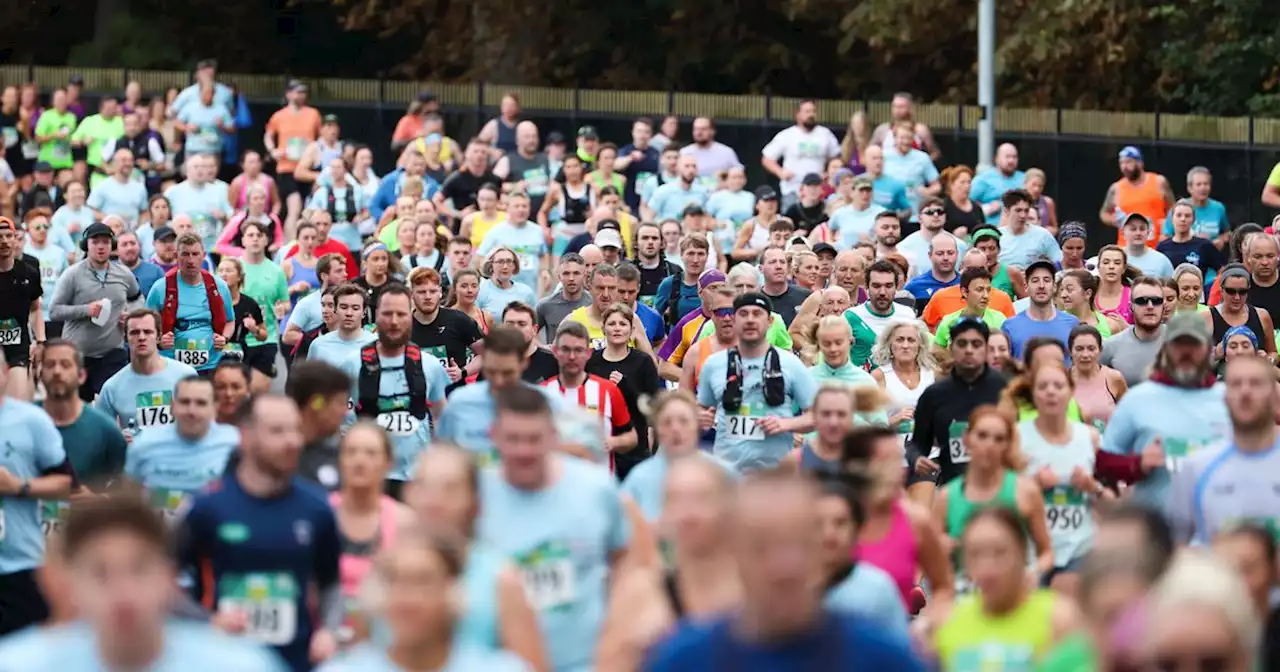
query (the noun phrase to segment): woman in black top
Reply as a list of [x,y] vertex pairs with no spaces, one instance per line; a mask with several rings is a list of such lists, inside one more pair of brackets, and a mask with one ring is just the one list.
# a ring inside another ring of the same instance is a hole
[[[223,356],[244,360],[247,348],[247,337],[251,332],[260,343],[267,341],[267,329],[264,323],[262,311],[258,303],[252,298],[241,293],[244,277],[242,262],[234,257],[227,256],[222,259],[217,268],[217,273],[227,285],[231,294],[234,313],[235,330],[223,350]],[[255,378],[262,373],[255,371]]]
[[980,205],[971,201],[969,196],[974,173],[972,169],[964,165],[957,165],[945,169],[940,176],[945,195],[944,204],[946,218],[944,226],[945,230],[959,236],[964,237],[986,221]]
[[605,348],[595,351],[585,367],[587,373],[609,379],[620,388],[637,433],[638,443],[634,450],[616,455],[615,465],[618,477],[622,479],[637,463],[650,455],[650,445],[647,420],[640,406],[640,398],[654,398],[661,389],[661,382],[652,357],[636,350],[630,345],[637,329],[644,330],[630,307],[617,303],[603,310],[602,325],[606,340]]

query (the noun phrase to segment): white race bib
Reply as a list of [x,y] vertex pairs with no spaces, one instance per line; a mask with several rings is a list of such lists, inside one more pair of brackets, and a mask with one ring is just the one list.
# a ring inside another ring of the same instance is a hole
[[22,332],[23,326],[19,324],[16,320],[0,320],[0,346],[11,346],[20,345],[22,340]]
[[1078,531],[1083,525],[1088,514],[1084,505],[1075,504],[1071,505],[1051,505],[1046,508],[1046,521],[1050,533],[1057,531],[1062,532],[1071,532]]
[[208,365],[210,355],[209,351],[202,349],[176,349],[174,352],[174,359],[179,362],[197,368]]
[[531,604],[536,610],[549,610],[575,603],[575,573],[572,561],[568,558],[555,558],[523,568],[523,576],[526,593]]
[[238,611],[244,614],[246,619],[245,636],[268,645],[281,646],[291,644],[297,636],[297,587],[289,574],[250,574],[243,577],[228,577],[220,585],[219,611]]
[[729,437],[738,440],[762,441],[765,437],[765,433],[759,422],[762,417],[744,414],[726,415],[726,421]]
[[156,406],[138,406],[135,413],[137,425],[144,428],[147,427],[172,424],[173,420],[171,406],[167,405]]
[[382,413],[377,416],[377,423],[392,436],[411,436],[417,432],[420,424],[419,420],[407,411],[401,410]]

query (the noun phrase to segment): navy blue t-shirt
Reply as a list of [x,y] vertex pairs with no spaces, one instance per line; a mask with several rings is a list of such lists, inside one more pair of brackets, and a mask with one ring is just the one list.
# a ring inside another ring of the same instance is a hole
[[944,282],[939,280],[931,270],[912,278],[903,288],[916,299],[917,305],[923,306],[928,302],[936,291],[959,284],[958,274],[949,281]]
[[[658,174],[660,170],[660,152],[651,146],[641,151],[644,155],[643,160],[630,162],[621,174],[626,178],[623,199],[632,212],[639,212],[640,199],[637,190],[648,176]],[[627,144],[620,148],[617,155],[619,158],[628,156],[636,149],[633,144]]]
[[244,491],[233,473],[214,482],[206,492],[194,497],[179,527],[179,561],[192,597],[210,610],[235,609],[245,613],[248,623],[245,636],[274,647],[291,669],[300,672],[310,670],[309,649],[317,624],[313,622],[310,595],[312,590],[322,591],[338,585],[340,546],[337,522],[324,493],[295,477],[284,494],[263,500]]
[[883,631],[856,616],[827,614],[813,631],[787,641],[767,644],[748,643],[737,640],[731,632],[733,617],[724,617],[711,622],[683,622],[673,634],[653,648],[642,669],[646,672],[787,672],[795,670],[891,670],[895,672],[923,672],[925,668],[912,652],[906,640]]
[[1170,238],[1161,241],[1156,249],[1167,257],[1174,268],[1185,262],[1193,265],[1199,268],[1204,276],[1208,276],[1211,271],[1215,272],[1224,265],[1226,261],[1221,251],[1216,248],[1211,240],[1193,236],[1189,241],[1181,242],[1175,242]]

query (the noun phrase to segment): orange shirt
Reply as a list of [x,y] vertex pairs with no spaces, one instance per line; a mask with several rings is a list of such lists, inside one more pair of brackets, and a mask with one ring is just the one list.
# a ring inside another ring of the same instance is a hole
[[[961,288],[957,285],[942,289],[934,293],[921,316],[932,331],[945,316],[963,309],[966,303],[962,295]],[[1014,307],[1010,296],[1002,290],[992,287],[989,303],[989,309],[998,311],[1009,318],[1014,316]]]
[[290,173],[294,170],[306,147],[317,139],[322,123],[320,114],[314,107],[306,106],[295,110],[287,106],[272,114],[266,126],[266,132],[275,136],[276,147],[285,151],[285,157],[277,162],[277,175],[281,172]]
[[421,134],[424,124],[424,117],[421,115],[413,115],[405,114],[397,123],[393,133],[392,142],[401,142],[415,138]]
[[1139,213],[1145,216],[1151,223],[1151,236],[1147,241],[1147,246],[1154,249],[1159,241],[1162,228],[1167,215],[1168,206],[1159,186],[1160,174],[1146,171],[1140,183],[1134,184],[1124,177],[1114,183],[1116,208],[1115,223],[1118,230],[1118,245],[1123,247],[1125,243],[1123,232],[1123,220],[1128,214]]

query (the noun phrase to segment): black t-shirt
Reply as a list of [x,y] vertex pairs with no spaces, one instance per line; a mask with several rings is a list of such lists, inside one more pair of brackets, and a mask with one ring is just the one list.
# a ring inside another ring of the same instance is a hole
[[441,189],[444,198],[452,202],[454,209],[459,212],[468,207],[475,206],[477,193],[481,185],[487,183],[497,186],[501,186],[502,180],[487,170],[482,176],[459,170],[450,175],[444,182]]
[[[473,353],[470,349],[471,345],[482,339],[483,335],[474,320],[460,311],[441,307],[432,323],[422,323],[415,312],[410,339],[416,345],[427,355],[434,357],[447,369],[450,359],[460,367],[465,367]],[[449,385],[448,392],[457,387],[458,383]]]
[[777,296],[766,294],[773,304],[774,312],[780,315],[786,325],[790,326],[803,302],[811,293],[810,291],[794,285],[789,285],[787,290],[784,294]]
[[36,184],[22,194],[19,204],[19,218],[23,217],[26,213],[35,208],[44,207],[56,212],[64,203],[64,190],[56,186],[46,187]]
[[979,226],[985,223],[985,217],[977,203],[972,203],[972,210],[967,212],[958,208],[949,198],[944,200],[944,206],[946,218],[944,228],[948,232],[954,232],[957,228],[964,227],[971,233]]
[[0,273],[0,346],[14,346],[29,345],[30,341],[28,326],[31,305],[43,295],[38,267],[34,268],[22,258],[15,258],[13,268],[9,271]]
[[539,384],[546,380],[557,376],[559,372],[559,365],[553,353],[546,348],[538,347],[528,359],[528,364],[522,377],[524,381],[533,384]]
[[633,260],[640,272],[640,283],[638,295],[642,297],[647,297],[646,303],[652,307],[653,303],[652,299],[657,293],[658,287],[664,279],[673,274],[682,273],[681,268],[662,257],[655,268],[646,268],[639,259]]
[[826,204],[820,200],[816,205],[804,207],[800,202],[793,203],[782,215],[790,219],[798,230],[803,231],[807,234],[814,228],[826,222],[828,218],[826,211]]
[[382,284],[375,287],[369,283],[363,275],[354,280],[354,283],[365,290],[365,305],[364,310],[363,325],[375,324],[376,314],[376,310],[381,290],[390,283],[390,278]]
[[1221,251],[1216,248],[1210,240],[1194,236],[1190,240],[1183,242],[1174,242],[1172,238],[1165,239],[1159,243],[1156,249],[1167,257],[1174,268],[1183,263],[1189,263],[1199,268],[1203,274],[1207,275],[1210,270],[1215,271],[1225,265],[1226,261]]
[[616,383],[622,393],[638,437],[637,449],[628,453],[642,458],[650,454],[647,421],[639,406],[640,397],[654,398],[663,387],[655,364],[650,356],[632,349],[624,359],[614,362],[605,359],[603,350],[595,351],[585,366],[587,373],[596,375],[606,379],[615,371],[622,373],[622,378]]
[[243,294],[233,308],[235,324],[235,329],[229,342],[237,344],[242,348],[248,348],[246,340],[249,332],[243,324],[245,316],[251,316],[258,325],[265,324],[261,308],[254,299]]

